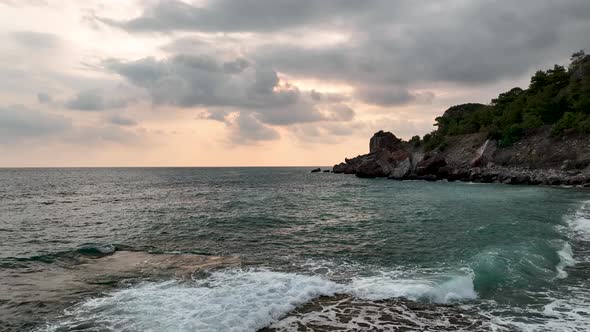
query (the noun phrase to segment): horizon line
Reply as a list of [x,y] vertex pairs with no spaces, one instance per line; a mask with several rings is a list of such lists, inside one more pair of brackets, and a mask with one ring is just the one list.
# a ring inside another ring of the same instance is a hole
[[85,168],[89,169],[94,168],[289,168],[324,167],[328,167],[332,168],[334,165],[329,166],[327,165],[322,166],[320,165],[261,165],[239,166],[231,165],[227,166],[219,165],[214,166],[0,166],[0,170],[3,169],[49,169],[64,168],[66,169]]

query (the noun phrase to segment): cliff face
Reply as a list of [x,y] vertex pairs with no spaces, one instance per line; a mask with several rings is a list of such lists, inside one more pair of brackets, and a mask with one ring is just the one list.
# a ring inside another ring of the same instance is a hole
[[421,138],[415,137],[409,142],[404,142],[391,133],[380,131],[371,138],[368,154],[349,159],[333,168],[334,173],[355,174],[360,177],[387,177],[395,179],[411,179],[489,182],[518,184],[581,185],[590,187],[590,56],[581,51],[573,54],[568,68],[556,64],[552,69],[536,71],[527,89],[515,87],[493,99],[489,105],[471,103],[453,106],[435,120],[437,129]]
[[590,136],[581,134],[570,134],[559,137],[552,136],[550,127],[536,129],[514,145],[507,147],[498,147],[497,141],[486,138],[485,134],[479,133],[446,137],[446,145],[425,153],[423,146],[402,141],[389,132],[380,131],[371,138],[369,153],[348,159],[332,168],[334,173],[354,174],[360,177],[387,177],[393,179],[409,179],[490,182],[514,184],[533,184],[590,186]]

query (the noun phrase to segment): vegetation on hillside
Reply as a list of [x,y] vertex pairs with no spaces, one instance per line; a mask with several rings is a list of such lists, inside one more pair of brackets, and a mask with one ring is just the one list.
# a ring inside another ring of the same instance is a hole
[[416,137],[412,138],[414,144],[424,144],[426,151],[437,147],[444,149],[446,136],[485,132],[489,138],[497,139],[500,146],[509,146],[517,141],[530,130],[544,126],[551,126],[553,135],[559,135],[568,132],[590,133],[590,55],[586,55],[583,50],[572,54],[571,62],[567,68],[557,65],[546,71],[539,70],[533,75],[528,89],[514,88],[501,94],[488,105],[480,104],[466,104],[454,106],[447,110],[444,115],[435,119],[438,129],[424,136],[421,142],[416,143]]

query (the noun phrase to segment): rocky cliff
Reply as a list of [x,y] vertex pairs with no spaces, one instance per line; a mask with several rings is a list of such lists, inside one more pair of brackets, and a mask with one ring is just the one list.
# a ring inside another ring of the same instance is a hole
[[346,160],[332,168],[335,173],[355,174],[360,177],[386,177],[394,179],[412,179],[487,182],[518,184],[536,184],[590,186],[590,56],[583,51],[572,54],[571,63],[566,67],[557,65],[545,71],[541,70],[535,73],[527,89],[516,87],[500,94],[488,104],[469,103],[451,107],[441,116],[435,119],[437,129],[421,138],[415,135],[409,142],[404,142],[391,133],[379,131],[370,140],[369,153]]
[[371,139],[369,145],[369,153],[348,159],[332,168],[334,173],[354,174],[360,177],[385,177],[402,180],[406,179],[466,181],[516,184],[533,184],[590,186],[590,139],[589,135],[572,133],[557,137],[552,135],[550,127],[543,127],[534,130],[518,142],[508,147],[499,147],[497,140],[487,139],[484,133],[449,136],[445,138],[445,144],[427,152],[422,144],[403,141],[390,132],[378,131]]

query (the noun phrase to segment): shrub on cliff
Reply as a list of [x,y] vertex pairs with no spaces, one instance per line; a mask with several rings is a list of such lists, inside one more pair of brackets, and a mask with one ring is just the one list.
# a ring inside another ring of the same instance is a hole
[[528,89],[524,90],[518,87],[513,88],[493,99],[489,105],[475,104],[464,104],[451,107],[442,116],[435,119],[438,129],[424,137],[424,146],[432,149],[438,146],[444,141],[443,137],[447,135],[458,135],[481,132],[486,132],[489,138],[497,139],[502,146],[512,145],[524,135],[525,131],[547,125],[553,125],[552,133],[558,134],[568,131],[590,133],[590,55],[586,55],[583,50],[572,54],[571,62],[567,68],[557,65],[545,71],[539,70],[532,76]]

